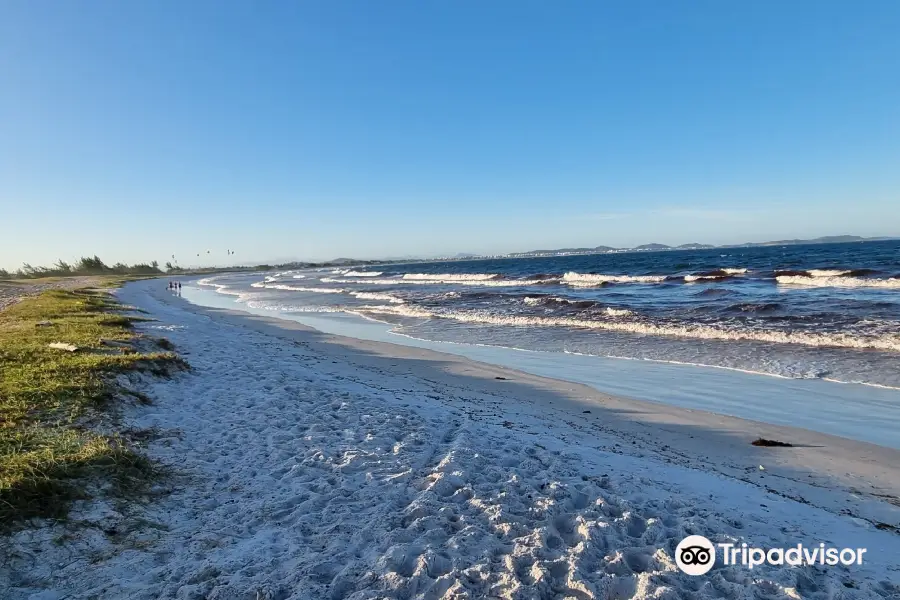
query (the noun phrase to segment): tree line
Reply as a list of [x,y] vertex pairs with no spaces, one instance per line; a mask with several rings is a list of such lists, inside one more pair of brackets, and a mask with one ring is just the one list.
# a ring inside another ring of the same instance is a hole
[[197,274],[230,271],[258,271],[328,267],[345,267],[384,264],[404,261],[385,261],[342,259],[324,262],[292,262],[274,265],[264,264],[252,266],[205,267],[183,268],[166,261],[163,271],[156,260],[149,263],[140,263],[129,265],[119,262],[111,266],[105,264],[98,256],[84,257],[71,264],[60,259],[52,267],[34,266],[27,263],[12,273],[0,267],[0,279],[23,279],[47,277],[59,277],[85,275],[158,275],[166,273],[173,274]]
[[[19,278],[23,279],[58,276],[89,275],[101,275],[105,274],[118,275],[155,275],[164,273],[156,260],[149,263],[139,263],[130,265],[120,262],[110,266],[105,264],[97,255],[90,257],[82,257],[72,264],[60,259],[52,267],[38,266],[33,266],[27,263],[13,273],[0,268],[0,278]],[[166,271],[175,272],[182,270],[178,267],[166,262]]]

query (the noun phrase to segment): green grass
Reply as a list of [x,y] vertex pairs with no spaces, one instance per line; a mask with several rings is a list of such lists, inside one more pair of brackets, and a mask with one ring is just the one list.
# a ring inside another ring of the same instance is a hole
[[[87,290],[63,291],[53,290],[20,302],[0,312],[0,527],[5,529],[32,517],[64,519],[72,501],[85,497],[99,489],[114,494],[126,494],[152,479],[157,471],[153,463],[135,451],[123,437],[92,432],[90,424],[99,414],[114,412],[124,396],[112,382],[116,374],[137,369],[160,375],[187,365],[171,352],[137,352],[135,346],[146,346],[131,327],[136,318],[121,314],[120,307],[104,293]],[[49,348],[48,344],[58,341],[76,345],[80,350],[71,352]],[[109,346],[100,339],[128,343],[127,347]]]

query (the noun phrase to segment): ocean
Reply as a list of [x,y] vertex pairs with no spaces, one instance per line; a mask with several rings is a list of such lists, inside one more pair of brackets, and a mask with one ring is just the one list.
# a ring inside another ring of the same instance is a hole
[[817,379],[900,389],[900,241],[620,253],[531,258],[436,261],[351,268],[224,274],[197,281],[202,286],[233,297],[239,305],[288,314],[344,312],[389,324],[395,334],[423,340],[484,345],[545,352],[656,361],[723,368],[788,378]]

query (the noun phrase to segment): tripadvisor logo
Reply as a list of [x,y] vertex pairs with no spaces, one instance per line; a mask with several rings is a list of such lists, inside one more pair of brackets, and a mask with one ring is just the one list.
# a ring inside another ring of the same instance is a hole
[[693,535],[685,538],[680,542],[676,548],[675,555],[676,564],[678,568],[687,574],[695,576],[706,574],[713,566],[715,562],[715,549],[712,543],[705,536]]
[[723,566],[742,565],[750,569],[764,564],[797,566],[812,565],[835,566],[839,564],[847,566],[854,565],[861,565],[867,548],[844,548],[826,547],[824,543],[809,547],[800,544],[787,548],[774,548],[766,549],[748,546],[748,544],[720,543],[715,545],[704,536],[693,535],[685,538],[676,547],[675,556],[676,566],[686,574],[695,576],[705,574],[711,570],[716,561],[716,546],[720,549]]

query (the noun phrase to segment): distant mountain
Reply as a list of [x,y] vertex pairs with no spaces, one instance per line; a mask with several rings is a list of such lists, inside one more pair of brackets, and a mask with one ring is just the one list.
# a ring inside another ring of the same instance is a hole
[[640,245],[632,248],[617,248],[606,246],[575,248],[569,248],[538,250],[520,253],[512,253],[505,256],[512,257],[561,256],[568,255],[614,253],[644,251],[663,251],[694,250],[720,248],[752,247],[790,245],[863,242],[872,241],[887,241],[899,238],[891,237],[877,237],[867,238],[849,235],[841,235],[837,236],[827,236],[811,239],[780,240],[764,242],[717,246],[708,244],[696,243],[688,243],[673,247],[664,244],[654,243]]
[[550,250],[537,250],[519,253],[510,254],[509,256],[522,257],[536,256],[557,255],[582,254],[593,254],[619,251],[617,248],[606,246],[598,246],[591,248],[586,247],[582,248],[566,248]]
[[872,241],[884,241],[896,238],[882,237],[868,238],[850,235],[841,235],[839,236],[827,236],[811,239],[801,239],[779,240],[756,243],[748,243],[736,245],[741,247],[746,246],[752,247],[765,246],[797,245],[812,244],[845,243]]

